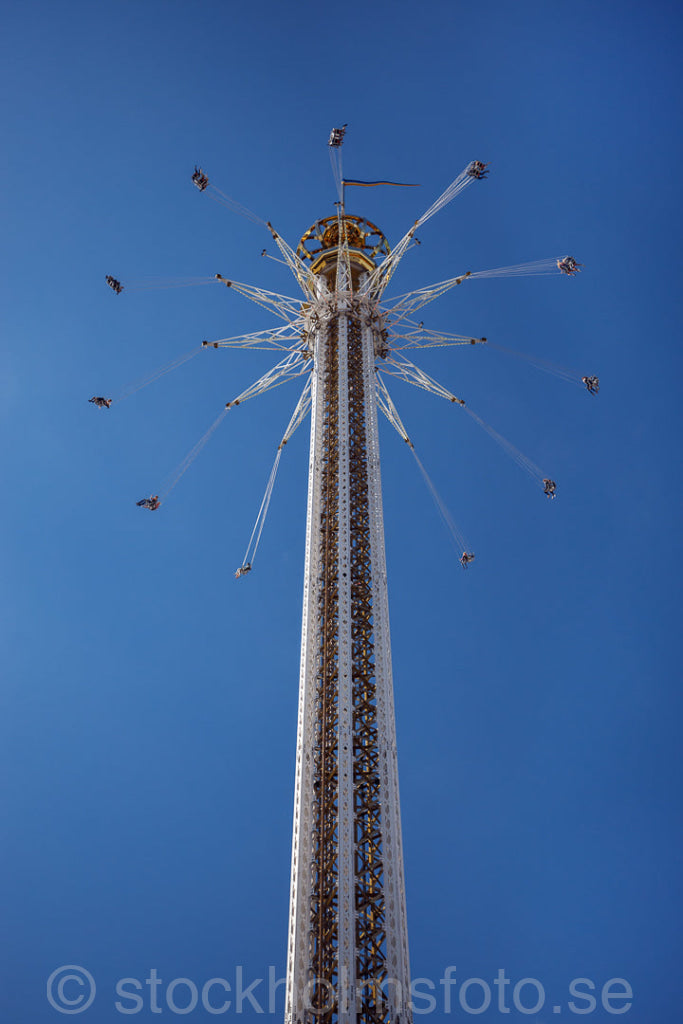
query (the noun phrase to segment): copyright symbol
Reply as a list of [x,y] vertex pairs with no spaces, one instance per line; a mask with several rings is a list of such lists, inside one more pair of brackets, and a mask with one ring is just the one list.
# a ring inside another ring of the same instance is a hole
[[85,968],[75,965],[68,965],[55,969],[47,980],[47,998],[51,1006],[60,1013],[67,1014],[74,1014],[81,1013],[89,1007],[94,1000],[96,992],[96,986],[94,978]]

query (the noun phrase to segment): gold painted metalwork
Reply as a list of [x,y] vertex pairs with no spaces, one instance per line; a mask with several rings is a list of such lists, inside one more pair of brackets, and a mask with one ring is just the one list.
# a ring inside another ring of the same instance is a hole
[[297,249],[297,256],[312,263],[311,269],[313,273],[324,273],[335,267],[340,246],[345,242],[348,246],[350,260],[369,272],[375,268],[376,257],[384,258],[390,251],[386,238],[376,225],[364,218],[344,213],[338,216],[329,217],[316,221],[303,236]]

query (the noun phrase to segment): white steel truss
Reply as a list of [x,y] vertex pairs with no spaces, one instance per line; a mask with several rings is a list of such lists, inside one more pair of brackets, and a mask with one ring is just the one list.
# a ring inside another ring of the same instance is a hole
[[314,358],[311,389],[311,437],[294,816],[286,1007],[286,1024],[409,1024],[412,1018],[392,680],[377,417],[375,355],[382,345],[381,322],[357,290],[365,281],[347,247],[342,247],[339,264],[328,266],[327,282],[320,280],[318,308],[309,312],[309,345]]
[[414,364],[403,355],[396,356],[388,355],[382,368],[384,373],[396,377],[464,407],[465,401],[455,396],[437,381]]
[[298,350],[291,352],[265,374],[241,393],[234,399],[226,403],[226,409],[237,406],[251,398],[279,386],[283,383],[310,371],[312,367],[310,358],[307,353]]
[[304,319],[298,318],[279,328],[272,328],[256,332],[203,342],[203,347],[242,349],[281,350],[289,351],[301,341]]

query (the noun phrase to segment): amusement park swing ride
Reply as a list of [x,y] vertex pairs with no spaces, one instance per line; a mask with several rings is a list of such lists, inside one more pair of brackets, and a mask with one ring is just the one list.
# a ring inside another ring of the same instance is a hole
[[[388,388],[388,378],[397,378],[453,403],[484,429],[551,500],[556,497],[557,483],[452,392],[411,360],[416,350],[460,346],[495,346],[486,339],[433,330],[421,319],[423,307],[457,287],[479,279],[554,274],[576,277],[582,265],[568,255],[484,271],[470,271],[393,297],[385,294],[403,257],[419,242],[415,232],[473,183],[487,179],[489,164],[472,160],[391,249],[383,233],[370,220],[346,212],[346,188],[403,184],[345,178],[342,172],[345,125],[332,131],[327,143],[338,196],[335,213],[313,223],[294,250],[271,225],[214,186],[203,169],[196,166],[191,180],[199,191],[267,229],[303,295],[292,297],[223,277],[178,280],[168,284],[216,283],[236,292],[277,316],[282,325],[236,336],[205,341],[115,397],[95,396],[88,401],[105,410],[208,349],[259,349],[274,352],[279,361],[226,405],[175,470],[164,490],[136,502],[143,509],[158,511],[231,410],[297,377],[304,383],[279,445],[245,554],[234,575],[239,579],[253,570],[283,450],[309,412],[311,423],[291,879],[285,1024],[411,1024],[412,1012],[399,799],[377,414],[380,410],[408,446],[456,546],[463,570],[476,558],[420,461]],[[600,381],[538,358],[500,349],[597,395]],[[115,294],[144,287],[144,282],[123,283],[109,274],[105,280]]]

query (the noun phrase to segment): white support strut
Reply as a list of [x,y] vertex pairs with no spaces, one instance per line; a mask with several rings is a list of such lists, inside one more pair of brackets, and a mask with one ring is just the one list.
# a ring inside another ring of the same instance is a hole
[[387,580],[376,395],[375,352],[376,341],[371,326],[363,327],[364,391],[366,423],[368,481],[372,562],[375,664],[379,731],[379,748],[382,783],[382,845],[385,861],[384,887],[388,977],[396,984],[388,984],[386,996],[390,1003],[392,1020],[408,1021],[411,1017],[410,1004],[410,976],[397,757]]

